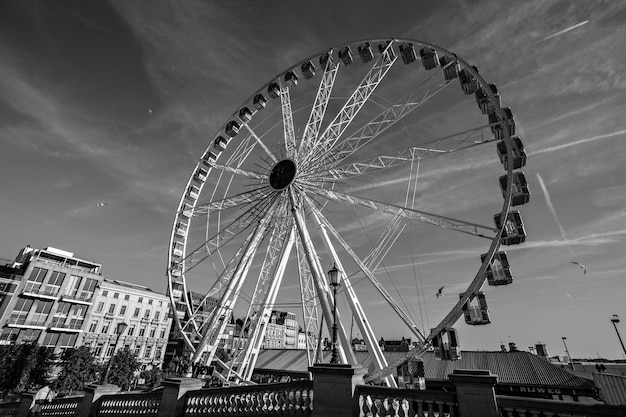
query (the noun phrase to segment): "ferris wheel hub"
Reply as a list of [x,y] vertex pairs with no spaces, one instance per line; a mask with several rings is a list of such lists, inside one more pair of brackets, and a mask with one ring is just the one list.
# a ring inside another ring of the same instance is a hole
[[293,182],[296,177],[297,172],[297,168],[296,164],[293,160],[289,159],[285,159],[276,163],[272,168],[269,175],[269,182],[271,187],[275,190],[279,191],[283,190],[289,186]]

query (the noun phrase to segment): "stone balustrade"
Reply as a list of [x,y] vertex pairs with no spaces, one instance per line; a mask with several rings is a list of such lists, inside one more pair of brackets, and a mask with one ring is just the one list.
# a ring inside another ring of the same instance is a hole
[[428,391],[422,391],[411,389],[397,389],[375,386],[360,385],[356,387],[355,395],[358,400],[358,410],[353,415],[360,417],[406,416],[417,417],[440,416],[459,417],[457,398],[456,393],[452,392]]
[[207,415],[226,416],[234,415],[243,416],[274,415],[292,416],[311,415],[313,408],[313,386],[311,381],[301,381],[292,383],[269,384],[211,389],[207,389],[188,392],[185,397],[184,416],[203,416]]
[[10,402],[6,403],[0,403],[0,417],[16,417],[21,403],[19,402]]
[[158,413],[161,401],[161,392],[150,392],[152,393],[138,394],[105,395],[100,398],[100,403],[97,409],[97,415],[104,417],[139,416],[152,417],[156,417]]
[[64,398],[56,399],[53,401],[48,402],[44,402],[41,407],[41,417],[71,417],[75,416],[78,409],[83,399],[82,397],[70,397],[68,398]]

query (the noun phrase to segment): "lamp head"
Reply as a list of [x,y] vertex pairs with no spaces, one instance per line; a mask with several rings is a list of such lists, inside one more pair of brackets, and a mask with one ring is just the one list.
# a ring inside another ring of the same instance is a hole
[[619,323],[620,322],[619,317],[617,314],[613,314],[615,315],[612,315],[611,322],[615,323]]
[[339,273],[340,272],[335,263],[334,263],[332,268],[328,271],[328,275],[331,283],[333,285],[338,285],[338,281]]
[[121,322],[117,324],[116,332],[118,335],[122,335],[128,326],[127,323],[123,322]]

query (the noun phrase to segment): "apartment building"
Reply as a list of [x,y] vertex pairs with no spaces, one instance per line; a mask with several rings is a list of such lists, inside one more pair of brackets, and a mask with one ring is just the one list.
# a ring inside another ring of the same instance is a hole
[[[128,347],[134,352],[143,369],[162,365],[172,324],[172,319],[169,314],[170,308],[169,298],[144,286],[118,280],[103,279],[94,298],[94,307],[89,318],[88,329],[82,336],[81,343],[90,346],[101,360],[108,360],[112,355],[119,336],[119,348]],[[122,334],[117,335],[118,323],[125,323],[126,327]]]

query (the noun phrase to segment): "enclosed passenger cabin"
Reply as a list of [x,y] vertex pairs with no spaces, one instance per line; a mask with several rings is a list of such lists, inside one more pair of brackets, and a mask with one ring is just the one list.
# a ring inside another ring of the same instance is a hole
[[[509,139],[511,148],[512,156],[512,165],[511,170],[519,169],[526,165],[526,155],[523,144],[521,140],[518,136],[514,136]],[[509,164],[507,152],[506,144],[504,140],[498,142],[497,147],[497,151],[501,162],[505,170],[509,170]]]
[[325,69],[329,61],[332,63],[333,61],[332,52],[332,48],[330,51],[320,56],[319,60],[321,68]]
[[[484,293],[479,292],[473,297],[469,299],[463,307],[464,318],[466,323],[470,325],[485,325],[491,323],[490,317]],[[462,298],[464,294],[460,294],[460,298]]]
[[[492,260],[485,270],[485,275],[490,286],[498,286],[511,284],[513,280],[506,252],[501,251],[494,253]],[[486,259],[487,254],[481,254],[481,264]]]
[[274,99],[280,96],[280,89],[279,85],[275,82],[272,83],[270,83],[267,90],[270,97],[270,98]]
[[250,121],[252,117],[252,113],[250,109],[248,107],[244,107],[240,109],[239,113],[239,117],[242,122],[242,123],[246,123]]
[[452,328],[448,328],[433,338],[432,343],[435,358],[441,360],[457,360],[461,358],[460,347],[458,341],[458,337],[456,329]]
[[495,84],[489,84],[487,88],[489,89],[494,96],[494,101],[489,100],[485,87],[481,87],[476,91],[475,95],[477,104],[483,114],[492,114],[495,110],[495,106],[500,104],[500,97],[498,93],[498,90]]
[[400,55],[404,63],[404,64],[408,64],[412,63],[417,60],[417,55],[415,50],[413,44],[409,43],[404,43],[399,45],[399,47]]
[[[523,243],[526,238],[526,234],[521,215],[518,211],[512,211],[508,213],[506,221],[502,230],[502,245],[511,245]],[[494,221],[498,229],[502,228],[503,224],[502,223],[501,213],[494,215]]]
[[267,99],[260,93],[254,96],[253,103],[254,107],[259,111],[264,109],[266,105],[267,101]]
[[426,70],[430,70],[436,68],[438,64],[438,56],[436,51],[428,48],[424,48],[420,50],[420,57],[422,61],[423,65]]
[[227,139],[222,136],[218,136],[214,141],[214,148],[220,152],[224,151],[226,148],[228,144],[230,139]]
[[238,123],[235,121],[230,121],[226,126],[225,130],[226,134],[232,137],[236,136],[239,132],[240,127]]
[[210,151],[203,156],[202,163],[206,166],[210,168],[211,167],[215,164],[218,155]]
[[[498,124],[491,126],[491,130],[497,140],[501,140],[505,137],[504,133],[508,128],[508,137],[515,135],[516,131],[516,124],[511,110],[509,107],[501,108],[505,114],[505,119]],[[491,124],[498,123],[499,121],[497,114],[494,112],[489,115],[489,123]]]
[[183,245],[181,242],[177,241],[173,244],[172,255],[175,257],[182,257],[183,251]]
[[445,81],[450,81],[455,78],[457,78],[459,69],[459,64],[457,63],[455,58],[447,56],[442,56],[439,60],[440,65],[441,65]]
[[190,185],[190,187],[188,188],[186,197],[189,199],[194,201],[198,199],[199,197],[200,192],[200,188],[198,186],[194,185]]
[[284,80],[287,86],[291,88],[292,87],[296,86],[298,81],[298,78],[296,74],[293,70],[289,70],[291,71],[286,72],[284,76]]
[[187,233],[188,229],[188,225],[184,223],[180,222],[178,222],[175,228],[175,235],[179,237],[185,237]]
[[206,180],[208,175],[208,171],[205,169],[201,167],[199,167],[196,171],[194,175],[193,180],[197,183],[204,183]]
[[369,42],[365,42],[358,47],[358,51],[363,63],[365,63],[370,62],[373,58],[373,52]]
[[177,262],[172,262],[172,265],[170,271],[171,275],[175,277],[180,277],[182,274],[181,265]]
[[338,53],[338,55],[341,60],[345,66],[350,66],[353,62],[353,55],[350,47],[346,45],[346,47],[341,48]]
[[312,61],[309,60],[301,65],[301,71],[305,78],[306,79],[310,79],[314,77],[316,72],[316,69]]
[[[523,172],[514,172],[512,179],[512,190],[511,205],[516,206],[528,203],[530,199],[530,193],[528,185],[525,176]],[[507,190],[507,175],[504,175],[499,178],[499,182],[502,193],[504,198],[506,198]]]
[[191,205],[188,203],[184,203],[184,204],[180,213],[183,218],[189,219],[191,218],[193,213],[193,209]]
[[[475,94],[478,90],[480,86],[478,82],[470,72],[470,71],[466,69],[459,70],[458,76],[462,89],[466,95]],[[470,66],[477,74],[478,70],[476,66]]]
[[389,41],[384,41],[386,42],[381,42],[378,46],[379,51],[382,55],[387,49],[388,57],[391,59],[395,58],[395,53],[394,49],[388,46],[392,43]]

